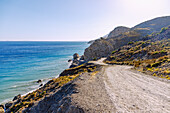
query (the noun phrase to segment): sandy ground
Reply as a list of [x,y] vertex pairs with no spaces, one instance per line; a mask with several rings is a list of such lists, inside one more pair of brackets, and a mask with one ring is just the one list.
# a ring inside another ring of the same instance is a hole
[[105,80],[104,78],[105,87],[112,101],[113,102],[117,112],[124,113],[170,113],[170,82],[164,82],[157,79],[159,78],[154,78],[151,76],[142,74],[142,73],[137,72],[130,70],[131,66],[106,66],[103,72],[104,76]]

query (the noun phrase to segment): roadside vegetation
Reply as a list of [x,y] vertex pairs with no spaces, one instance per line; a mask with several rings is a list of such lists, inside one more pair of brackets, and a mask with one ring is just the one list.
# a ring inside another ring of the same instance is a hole
[[54,78],[49,81],[43,86],[36,90],[24,96],[18,98],[14,101],[12,101],[6,104],[8,107],[6,108],[8,112],[14,113],[15,112],[21,112],[23,109],[28,108],[28,109],[32,107],[34,104],[36,102],[41,100],[52,93],[53,93],[59,90],[62,86],[66,85],[66,84],[71,82],[82,74],[88,72],[89,72],[91,76],[94,76],[98,71],[94,70],[99,66],[92,64],[87,63],[79,66],[67,69],[62,72],[58,78]]
[[170,28],[162,28],[158,35],[158,33],[154,33],[143,38],[144,41],[137,41],[135,42],[131,41],[127,43],[128,44],[112,52],[112,54],[107,58],[105,62],[109,64],[127,65],[131,65],[135,67],[137,70],[142,72],[147,73],[154,76],[164,78],[170,80]]

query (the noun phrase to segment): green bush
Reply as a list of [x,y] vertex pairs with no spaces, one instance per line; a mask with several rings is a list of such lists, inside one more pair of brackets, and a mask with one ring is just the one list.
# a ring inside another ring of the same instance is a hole
[[151,65],[153,67],[158,67],[161,63],[162,62],[156,62]]
[[159,53],[159,51],[156,51],[152,54],[155,55]]
[[161,29],[160,33],[161,33],[165,32],[168,28],[165,27]]
[[112,51],[112,55],[113,54],[117,51]]
[[164,50],[161,50],[160,53],[168,53]]
[[128,46],[129,45],[133,44],[133,42],[128,42]]

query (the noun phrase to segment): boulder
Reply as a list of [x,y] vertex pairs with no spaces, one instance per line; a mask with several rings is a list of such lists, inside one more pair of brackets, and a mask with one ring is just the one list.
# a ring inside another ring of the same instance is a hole
[[49,84],[48,85],[54,82],[54,80],[50,80],[45,84]]
[[77,53],[76,52],[73,56],[73,59],[75,59],[79,58],[79,54]]
[[13,98],[13,101],[20,99],[21,99],[21,94],[19,94]]
[[43,86],[43,84],[42,85],[41,83],[39,87]]
[[73,59],[69,59],[68,62],[71,62],[72,60]]
[[83,54],[80,58],[80,60],[84,60],[84,56]]
[[78,64],[74,63],[73,62],[71,66],[70,64],[70,68],[72,68],[78,66]]
[[7,109],[12,106],[13,102],[9,102],[5,104],[5,108]]
[[42,82],[43,81],[39,79],[37,82],[38,83]]
[[83,60],[79,60],[79,65],[84,64],[86,62]]

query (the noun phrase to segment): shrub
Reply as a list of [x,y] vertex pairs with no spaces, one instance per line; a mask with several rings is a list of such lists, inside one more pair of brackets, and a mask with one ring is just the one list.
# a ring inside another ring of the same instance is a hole
[[95,57],[92,59],[95,61],[98,59]]
[[153,72],[153,69],[152,68],[148,68],[147,70]]
[[159,54],[159,53],[160,52],[156,51],[152,54],[154,55]]
[[116,51],[112,51],[112,54],[116,53]]
[[155,72],[153,75],[153,76],[157,76]]
[[153,67],[158,67],[161,63],[162,62],[156,62],[151,65]]
[[160,53],[168,53],[164,50],[161,50]]
[[129,45],[133,44],[133,42],[128,42],[128,46]]
[[165,27],[161,29],[160,33],[161,33],[165,32],[168,28]]

